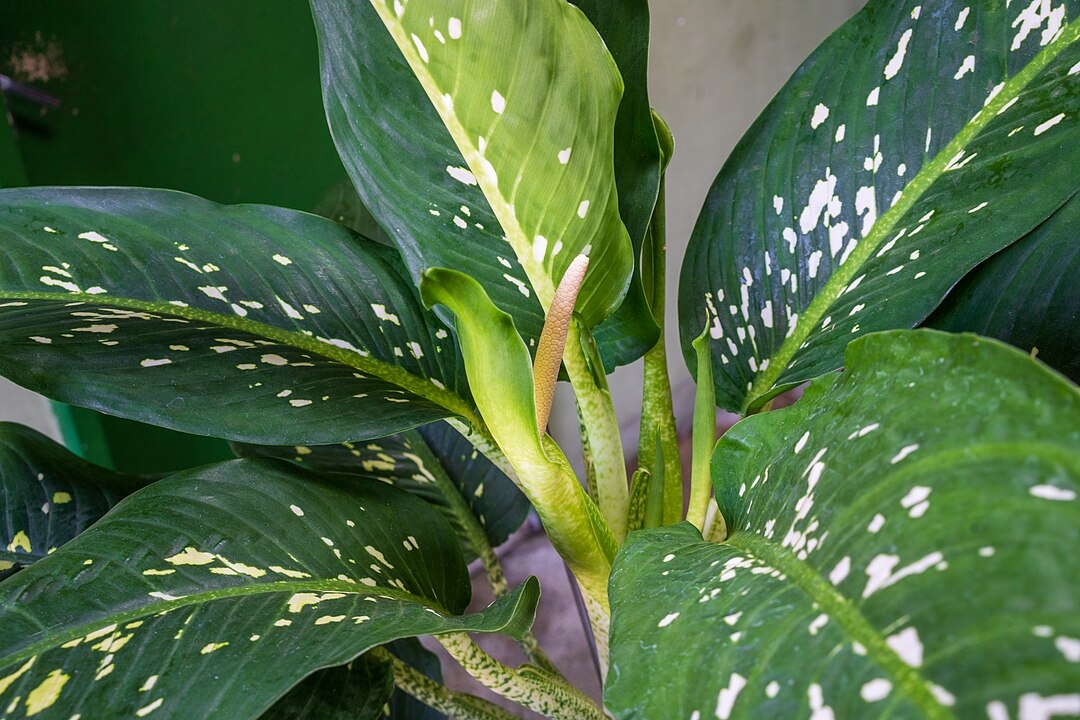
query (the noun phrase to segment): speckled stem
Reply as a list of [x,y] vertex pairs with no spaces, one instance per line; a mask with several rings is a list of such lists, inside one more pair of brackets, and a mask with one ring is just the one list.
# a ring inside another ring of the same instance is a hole
[[381,646],[368,652],[377,659],[387,660],[392,663],[395,686],[402,691],[428,706],[457,720],[514,720],[516,716],[486,700],[464,693],[455,692],[424,675],[388,652]]
[[563,360],[575,394],[586,439],[591,450],[596,479],[597,505],[617,542],[621,543],[627,532],[627,513],[629,505],[629,489],[619,425],[610,394],[596,382],[582,347],[582,329],[577,322],[571,322]]
[[577,689],[562,681],[535,669],[520,672],[503,664],[491,657],[478,646],[464,632],[436,636],[438,640],[453,658],[472,676],[485,686],[500,695],[553,720],[607,720],[603,710]]
[[638,465],[658,475],[655,467],[657,452],[656,432],[659,432],[659,443],[663,452],[664,504],[662,521],[664,525],[673,524],[682,519],[683,505],[682,471],[677,430],[675,421],[664,331],[666,276],[665,188],[662,175],[656,206],[642,248],[642,269],[647,296],[654,320],[661,330],[656,344],[646,352],[643,361],[643,396],[638,451]]

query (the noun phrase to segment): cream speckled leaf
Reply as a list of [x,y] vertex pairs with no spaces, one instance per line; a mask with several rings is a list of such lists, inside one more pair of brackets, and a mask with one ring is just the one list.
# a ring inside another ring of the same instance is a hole
[[59,188],[2,191],[0,206],[0,372],[18,383],[59,400],[189,432],[261,443],[322,443],[382,436],[453,414],[468,418],[472,411],[453,339],[433,314],[425,310],[397,255],[388,248],[360,238],[339,225],[305,213],[259,206],[223,206],[181,193],[148,190]]
[[0,497],[4,498],[0,512],[0,579],[16,567],[33,564],[57,549],[96,522],[116,503],[149,482],[141,478],[108,470],[81,459],[62,446],[31,429],[14,423],[2,422],[0,426]]
[[954,283],[973,266],[1031,231],[1077,190],[1080,137],[1080,2],[1039,0],[1004,3],[874,0],[823,44],[794,75],[739,144],[717,178],[697,224],[683,268],[679,302],[684,349],[692,366],[689,342],[705,324],[706,310],[712,310],[712,349],[718,405],[735,410],[754,410],[778,391],[839,367],[845,344],[868,331],[912,327],[927,316]]
[[[573,257],[588,246],[594,262],[578,307],[591,326],[612,312],[625,293],[633,266],[632,244],[619,216],[613,165],[614,126],[622,86],[617,69],[595,29],[578,9],[561,0],[517,4],[378,0],[355,4],[313,3],[322,48],[327,112],[339,149],[364,201],[398,244],[417,280],[426,267],[451,267],[484,279],[496,304],[512,312],[525,338],[534,340],[556,283]],[[380,18],[390,35],[376,31]]]
[[344,663],[375,645],[420,634],[466,631],[520,633],[531,624],[539,589],[533,579],[484,612],[461,616],[470,596],[468,572],[448,525],[424,503],[397,489],[376,482],[344,488],[275,460],[240,460],[186,472],[158,482],[123,501],[107,517],[56,553],[0,584],[0,705],[13,714],[66,720],[80,711],[84,717],[256,718],[293,685],[315,670]]
[[[745,419],[721,438],[713,457],[713,481],[731,535],[723,544],[705,543],[689,524],[632,535],[617,559],[612,579],[612,671],[606,699],[616,716],[630,718],[1043,718],[1080,709],[1080,556],[1074,551],[1080,516],[1080,390],[1023,353],[992,340],[923,330],[880,333],[856,340],[847,351],[845,372],[816,380],[795,406]],[[665,668],[665,683],[649,682],[658,666]]]
[[387,482],[414,494],[429,503],[445,517],[457,534],[467,561],[474,559],[478,554],[471,538],[472,529],[462,515],[474,515],[491,547],[501,545],[524,521],[532,505],[514,483],[446,422],[436,422],[412,431],[371,441],[325,446],[262,446],[234,444],[234,450],[244,457],[274,457],[294,462],[309,470],[340,478],[346,482],[350,480]]

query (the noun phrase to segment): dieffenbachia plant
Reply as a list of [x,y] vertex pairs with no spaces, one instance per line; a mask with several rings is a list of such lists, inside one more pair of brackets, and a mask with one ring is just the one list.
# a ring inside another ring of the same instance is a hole
[[[437,664],[413,638],[432,634],[465,670],[509,700],[552,718],[1047,718],[1080,714],[1080,455],[1075,276],[1080,150],[1080,2],[873,1],[823,43],[772,101],[719,173],[691,239],[678,293],[683,349],[699,383],[686,514],[664,347],[664,173],[672,137],[650,109],[645,81],[649,13],[645,0],[313,0],[328,121],[364,211],[329,212],[363,229],[283,208],[220,205],[173,191],[34,187],[0,192],[0,372],[63,402],[232,441],[241,459],[150,479],[93,466],[24,428],[0,426],[0,712],[4,718],[147,717],[508,718],[511,710],[441,684]],[[579,584],[605,685],[602,701],[582,694],[549,659],[530,630],[539,592],[535,579],[510,589],[494,552],[532,506]],[[638,470],[628,483],[607,372],[644,355],[645,383]],[[581,478],[546,431],[552,389],[561,377],[574,388],[587,457]],[[531,660],[516,669],[484,653],[467,634],[510,634]],[[479,558],[498,599],[483,611],[467,613],[470,559]],[[716,405],[747,415],[714,448]],[[770,412],[773,397],[812,380],[795,406]]]

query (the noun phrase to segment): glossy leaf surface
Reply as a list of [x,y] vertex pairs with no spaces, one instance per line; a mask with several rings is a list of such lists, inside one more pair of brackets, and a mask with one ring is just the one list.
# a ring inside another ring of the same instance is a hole
[[337,4],[316,0],[313,7],[320,38],[327,115],[341,156],[363,200],[401,250],[416,282],[425,269],[437,266],[461,270],[483,281],[496,305],[512,314],[526,342],[538,339],[545,304],[572,257],[589,245],[594,262],[578,307],[592,326],[612,311],[625,292],[633,265],[632,245],[620,219],[613,168],[614,129],[621,85],[617,70],[596,31],[576,8],[557,0],[533,4],[527,14],[509,5],[411,2],[398,12],[390,2]]
[[49,557],[0,584],[0,704],[45,718],[65,718],[88,709],[109,716],[200,717],[255,718],[295,683],[317,669],[344,664],[371,647],[402,637],[462,630],[519,633],[530,626],[539,590],[532,579],[482,613],[460,617],[470,597],[468,573],[449,528],[433,510],[408,494],[379,483],[356,484],[345,489],[278,461],[241,460],[186,472],[158,482],[128,498],[103,520]]
[[[492,547],[501,544],[522,524],[530,509],[530,503],[513,483],[454,429],[441,421],[407,433],[371,441],[328,446],[261,446],[243,445],[234,447],[244,457],[274,457],[294,462],[314,472],[364,480],[387,482],[422,498],[440,512],[457,533],[467,560],[477,557],[458,512],[468,512],[476,517]],[[459,499],[449,497],[442,478],[449,480]]]
[[111,471],[83,460],[34,430],[14,423],[0,423],[0,495],[3,499],[0,517],[0,575],[17,566],[29,565],[47,556],[93,524],[119,501],[148,482],[144,479]]
[[[585,14],[601,36],[616,63],[624,83],[624,89],[615,122],[614,166],[620,214],[632,241],[635,258],[639,258],[658,195],[661,170],[661,151],[652,122],[652,110],[648,94],[648,57],[650,22],[648,0],[581,0],[574,3]],[[593,330],[607,370],[641,356],[654,345],[659,335],[659,328],[650,316],[647,295],[638,262],[625,299],[613,315]]]
[[0,373],[54,399],[188,432],[256,442],[329,442],[381,436],[446,416],[471,413],[452,338],[434,316],[424,308],[394,251],[360,238],[333,222],[295,211],[257,206],[223,206],[181,193],[148,190],[59,188],[3,191],[0,195],[0,233],[5,251],[0,261]]
[[[1046,717],[1080,707],[1080,559],[1074,551],[1080,513],[1080,391],[1016,349],[970,335],[901,331],[860,338],[847,352],[845,372],[816,380],[798,404],[741,421],[719,441],[713,460],[713,481],[731,534],[724,544],[705,543],[689,524],[634,534],[617,558],[612,581],[612,666],[606,702],[618,717],[663,718],[893,717],[897,718]],[[667,680],[655,683],[655,669],[663,667]]]
[[925,318],[958,279],[978,263],[1022,237],[1053,213],[1080,185],[1074,170],[1080,154],[1080,2],[959,3],[879,0],[870,3],[823,44],[796,73],[750,129],[717,177],[696,227],[683,267],[680,297],[681,329],[688,363],[694,364],[688,348],[712,311],[712,351],[718,404],[733,411],[753,410],[781,390],[839,367],[846,343],[870,331],[913,326]]
[[386,717],[383,711],[394,691],[393,671],[389,662],[380,662],[365,654],[347,664],[318,671],[303,680],[260,716],[260,720],[377,720]]
[[965,277],[926,321],[925,325],[948,331],[969,331],[996,338],[1022,349],[1035,353],[1038,358],[1076,382],[1080,381],[1080,281],[1080,196],[1075,194],[1064,206],[1026,237],[992,257]]

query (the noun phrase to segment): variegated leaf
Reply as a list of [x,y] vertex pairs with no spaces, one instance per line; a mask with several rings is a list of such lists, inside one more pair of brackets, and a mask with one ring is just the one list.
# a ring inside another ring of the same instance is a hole
[[[1074,542],[1080,522],[1080,390],[1027,355],[993,340],[921,330],[872,334],[850,344],[844,371],[814,381],[798,404],[745,419],[722,437],[713,456],[713,484],[730,533],[725,543],[706,543],[689,524],[635,533],[622,548],[612,573],[612,668],[606,693],[607,706],[620,718],[940,718],[1047,718],[1080,713],[1080,561]],[[664,668],[664,682],[656,682],[656,668]]]
[[532,3],[528,13],[512,3],[372,2],[335,4],[319,0],[313,3],[322,48],[327,112],[341,155],[364,201],[399,246],[416,280],[426,267],[456,268],[484,281],[497,305],[510,311],[527,342],[538,337],[544,311],[563,272],[576,254],[588,248],[594,261],[578,307],[591,326],[612,312],[624,295],[634,265],[631,242],[619,216],[613,169],[614,124],[623,83],[599,35],[580,11],[562,0]]
[[1076,382],[1080,382],[1080,283],[1080,195],[1075,194],[1064,206],[1031,233],[988,260],[965,277],[926,321],[927,326],[954,332],[969,331],[996,338],[1034,354],[1041,360]]
[[262,443],[322,443],[382,436],[450,415],[471,416],[472,410],[453,340],[435,316],[424,309],[396,254],[327,220],[294,211],[258,206],[223,206],[176,192],[127,189],[59,189],[3,190],[0,201],[0,372],[25,386],[62,401],[188,432]]
[[718,404],[737,411],[755,410],[779,391],[838,367],[847,342],[870,331],[914,326],[928,315],[955,282],[978,263],[1028,233],[1054,211],[1080,186],[1075,167],[1080,157],[1080,3],[1075,0],[969,3],[947,0],[874,0],[823,44],[794,75],[739,144],[717,178],[697,224],[683,268],[680,307],[684,352],[693,367],[688,345],[710,318]]
[[527,499],[510,479],[481,454],[459,433],[443,421],[401,434],[370,441],[327,446],[273,446],[233,445],[236,452],[245,457],[274,457],[291,461],[317,473],[349,479],[388,482],[425,500],[443,515],[457,534],[466,558],[471,561],[477,556],[470,517],[474,517],[486,537],[485,545],[496,546],[505,541],[523,522],[531,507]]
[[148,483],[145,479],[108,470],[83,460],[34,430],[17,424],[0,422],[0,497],[4,498],[0,511],[0,578],[16,567],[29,565],[46,557],[85,530],[123,498]]
[[380,483],[354,484],[347,489],[282,462],[263,459],[234,461],[182,473],[157,482],[127,498],[95,526],[40,562],[0,584],[0,705],[10,714],[67,720],[72,716],[182,718],[202,717],[255,718],[312,671],[346,663],[372,647],[403,637],[450,632],[502,632],[518,636],[531,625],[539,590],[533,578],[483,612],[461,616],[470,598],[469,575],[450,529],[434,510],[409,494]]

